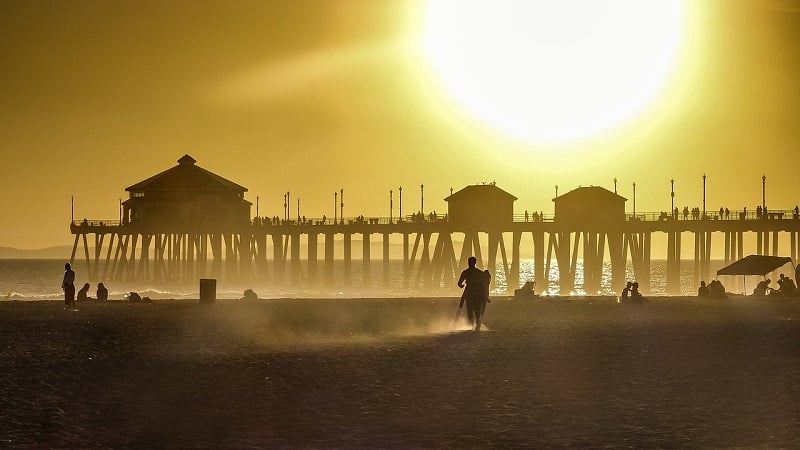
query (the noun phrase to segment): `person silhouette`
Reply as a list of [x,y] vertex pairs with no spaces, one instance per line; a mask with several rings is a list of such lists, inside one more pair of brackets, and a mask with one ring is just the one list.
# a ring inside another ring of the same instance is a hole
[[476,267],[476,258],[472,256],[468,258],[468,268],[462,272],[457,283],[458,287],[464,289],[459,306],[462,309],[466,301],[468,318],[475,331],[479,331],[481,326],[481,309],[485,296],[484,282],[485,278],[484,272]]
[[65,270],[62,282],[62,289],[64,292],[65,305],[64,308],[65,310],[70,309],[75,310],[75,288],[74,284],[75,278],[75,273],[72,269],[70,263],[65,263]]
[[88,301],[88,292],[90,287],[90,283],[85,283],[82,288],[78,291],[76,300],[79,302],[83,302]]
[[102,282],[98,284],[96,292],[96,297],[98,301],[107,301],[108,299],[108,291],[107,289]]
[[710,292],[708,286],[707,288],[706,283],[705,281],[701,281],[697,296],[699,298],[706,298],[710,296]]
[[621,302],[625,302],[629,300],[630,292],[631,292],[633,283],[629,281],[626,284],[625,288],[623,289],[621,293],[620,300]]
[[632,285],[632,288],[630,293],[631,301],[636,302],[643,302],[647,301],[647,298],[642,295],[639,291],[639,283],[634,281]]

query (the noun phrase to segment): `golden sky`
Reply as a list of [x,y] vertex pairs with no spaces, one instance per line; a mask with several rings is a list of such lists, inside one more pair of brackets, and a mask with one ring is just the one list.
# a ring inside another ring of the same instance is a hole
[[0,148],[2,152],[0,246],[31,248],[69,244],[70,195],[75,195],[75,218],[115,219],[124,188],[170,167],[186,152],[201,166],[248,188],[247,199],[254,203],[258,195],[261,215],[283,215],[283,192],[301,198],[301,213],[309,217],[333,216],[333,192],[345,189],[345,215],[389,216],[389,189],[394,190],[397,215],[397,187],[404,187],[404,214],[419,210],[420,184],[425,184],[425,211],[445,212],[449,189],[491,180],[519,198],[514,209],[551,212],[555,184],[561,194],[580,185],[612,186],[616,176],[620,194],[631,199],[631,183],[637,183],[637,211],[669,210],[669,179],[675,178],[676,206],[701,206],[703,173],[707,174],[707,208],[754,209],[761,201],[761,175],[767,175],[767,205],[772,209],[791,209],[800,201],[796,193],[800,168],[800,1],[693,0],[685,10],[688,20],[680,60],[658,102],[620,127],[595,138],[560,144],[521,142],[480,124],[448,97],[420,48],[426,5],[424,1],[324,0],[216,1],[69,1],[5,0],[0,5]]

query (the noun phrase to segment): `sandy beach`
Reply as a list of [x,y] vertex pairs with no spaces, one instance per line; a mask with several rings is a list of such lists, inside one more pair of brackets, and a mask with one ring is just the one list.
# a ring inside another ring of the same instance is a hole
[[619,304],[611,298],[521,302],[498,298],[488,306],[485,329],[477,334],[455,324],[456,298],[221,301],[207,306],[194,301],[158,301],[152,304],[88,303],[77,312],[65,312],[60,302],[0,302],[0,330],[0,448],[112,448],[501,448],[568,447],[704,448],[713,447],[800,447],[800,304],[795,301],[741,298],[700,303],[685,297],[663,298],[644,304]]

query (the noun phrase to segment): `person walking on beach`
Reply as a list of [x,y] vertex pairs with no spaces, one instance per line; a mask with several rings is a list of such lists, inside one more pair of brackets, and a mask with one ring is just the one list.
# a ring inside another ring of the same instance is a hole
[[474,326],[474,331],[479,331],[481,326],[480,317],[481,319],[481,307],[484,301],[485,295],[484,281],[485,277],[484,272],[475,267],[477,259],[472,256],[468,258],[468,268],[464,270],[461,274],[457,284],[459,288],[464,288],[464,290],[459,307],[461,309],[466,301],[467,311],[470,324]]
[[72,269],[70,263],[65,263],[65,271],[62,283],[62,290],[64,291],[65,305],[65,310],[70,309],[75,310],[75,288],[74,284],[75,278],[75,273]]

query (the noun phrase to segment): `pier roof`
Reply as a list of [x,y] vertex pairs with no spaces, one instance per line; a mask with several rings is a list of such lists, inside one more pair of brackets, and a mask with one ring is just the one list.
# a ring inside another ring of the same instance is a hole
[[486,195],[486,194],[506,197],[512,200],[517,200],[517,197],[499,188],[493,182],[488,184],[469,185],[454,193],[444,199],[446,201],[463,198],[473,198],[477,196]]
[[627,202],[627,198],[621,196],[600,186],[589,186],[587,187],[579,187],[563,194],[553,199],[553,201],[562,199],[579,198],[583,199],[588,197],[593,198],[612,198],[621,199]]
[[178,165],[164,171],[128,187],[124,190],[129,191],[206,191],[247,192],[246,188],[196,165],[196,160],[189,155],[185,155],[178,160]]

